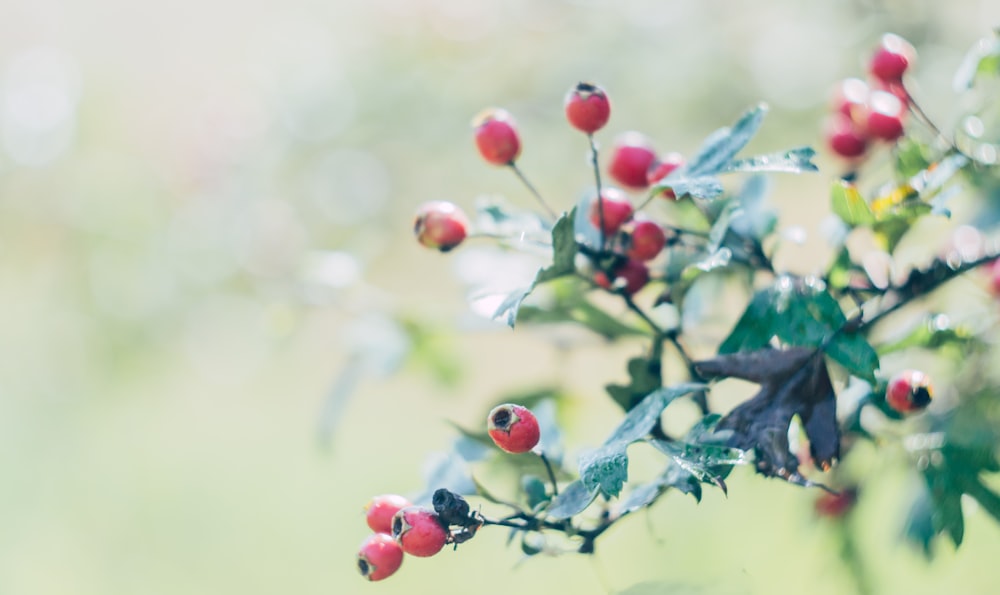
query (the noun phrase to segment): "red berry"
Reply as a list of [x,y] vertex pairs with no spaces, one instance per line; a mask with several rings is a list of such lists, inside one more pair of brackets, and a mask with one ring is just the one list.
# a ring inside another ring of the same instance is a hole
[[655,258],[662,250],[666,242],[666,236],[662,227],[652,220],[644,219],[626,225],[627,239],[627,249],[626,254],[631,260],[646,261]]
[[840,518],[850,511],[856,503],[857,499],[857,488],[849,488],[837,493],[831,493],[825,492],[818,497],[814,503],[815,513],[820,516],[830,518]]
[[565,97],[564,106],[566,117],[571,125],[584,133],[591,134],[602,128],[610,118],[610,103],[603,88],[591,83],[581,82],[569,91]]
[[929,377],[925,373],[915,370],[905,370],[895,375],[890,379],[886,392],[886,401],[891,408],[901,413],[909,413],[924,409],[931,401],[933,395]]
[[634,211],[631,203],[626,195],[615,187],[602,188],[600,200],[592,200],[589,216],[590,220],[597,229],[602,229],[602,220],[604,234],[609,235],[615,234],[622,225],[632,217]]
[[401,546],[403,551],[411,555],[419,557],[429,557],[439,552],[444,546],[448,539],[448,532],[436,513],[429,509],[417,506],[411,506],[400,509],[394,516],[392,522],[392,535]]
[[513,163],[520,153],[521,146],[519,137],[514,120],[506,110],[498,108],[492,108],[482,111],[473,119],[473,126],[475,130],[475,141],[480,154],[487,162],[497,165],[508,165]]
[[872,57],[868,67],[871,74],[885,84],[891,84],[900,83],[904,74],[908,68],[916,59],[916,51],[912,45],[900,36],[890,33],[885,33],[882,38]]
[[518,454],[528,452],[538,444],[540,437],[540,429],[537,419],[530,410],[522,406],[514,404],[502,404],[491,410],[488,416],[488,433],[496,445],[506,452]]
[[870,96],[867,115],[865,122],[865,132],[870,137],[890,141],[896,141],[903,133],[903,119],[905,115],[905,104],[895,95],[886,91],[873,91]]
[[629,259],[613,270],[613,281],[602,271],[598,271],[594,277],[594,283],[606,289],[619,288],[629,295],[633,295],[645,286],[649,280],[649,270],[643,262],[633,259]]
[[375,496],[365,507],[367,525],[377,533],[391,533],[393,516],[399,509],[412,505],[409,501],[402,496],[393,494]]
[[463,211],[455,204],[445,201],[433,201],[421,205],[417,211],[414,226],[414,232],[419,243],[426,247],[446,252],[456,247],[466,238],[469,222]]
[[835,113],[827,121],[825,133],[828,146],[837,155],[846,159],[853,159],[861,157],[865,154],[868,146],[868,139],[865,133],[855,125],[851,118],[840,113]]
[[[647,172],[647,184],[653,185],[666,177],[675,170],[685,164],[685,159],[680,153],[672,152],[663,156],[651,165]],[[678,198],[672,189],[665,189],[660,196],[674,200]]]
[[870,88],[866,82],[857,78],[848,78],[840,82],[834,90],[831,106],[834,112],[843,114],[858,124],[862,123],[867,111],[867,104],[870,92]]
[[646,136],[638,132],[626,132],[618,137],[613,147],[609,172],[612,178],[625,187],[635,190],[641,190],[648,187],[647,172],[656,159],[655,152]]
[[370,581],[379,581],[395,573],[401,565],[403,558],[403,549],[390,535],[383,533],[376,533],[365,539],[358,552],[357,562],[360,573]]

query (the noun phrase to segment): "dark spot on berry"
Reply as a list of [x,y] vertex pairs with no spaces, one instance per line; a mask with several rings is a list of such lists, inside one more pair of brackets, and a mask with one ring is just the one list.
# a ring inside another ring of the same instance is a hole
[[579,82],[576,87],[576,91],[582,93],[592,93],[597,91],[597,87],[591,83],[585,82]]
[[366,577],[369,575],[371,568],[368,562],[363,558],[358,558],[358,568],[361,574]]
[[401,516],[396,516],[393,520],[392,529],[392,533],[393,537],[398,537],[402,534],[403,530],[403,520]]
[[512,421],[512,412],[507,408],[502,408],[493,415],[493,422],[496,427],[500,429],[506,430]]
[[915,388],[912,397],[913,405],[918,408],[925,408],[931,401],[931,394],[927,387],[921,386]]

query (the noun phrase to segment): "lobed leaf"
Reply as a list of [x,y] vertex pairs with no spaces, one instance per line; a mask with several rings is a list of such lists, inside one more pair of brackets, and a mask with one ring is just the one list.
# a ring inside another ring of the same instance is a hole
[[687,383],[653,391],[628,412],[625,418],[601,447],[582,455],[579,466],[581,480],[588,490],[597,490],[606,497],[614,497],[619,495],[628,476],[628,458],[626,450],[629,445],[646,437],[657,423],[664,409],[675,399],[699,390],[704,390],[705,386],[700,384]]

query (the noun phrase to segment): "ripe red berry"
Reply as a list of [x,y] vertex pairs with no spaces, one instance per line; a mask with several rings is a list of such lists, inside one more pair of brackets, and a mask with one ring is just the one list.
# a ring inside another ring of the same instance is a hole
[[492,108],[482,111],[474,119],[472,124],[475,131],[475,141],[480,154],[487,162],[497,165],[508,165],[513,163],[520,153],[521,149],[521,144],[514,119],[506,110],[498,108]]
[[841,518],[854,507],[857,501],[857,488],[849,488],[837,493],[832,493],[824,492],[814,501],[814,508],[817,515],[829,518]]
[[403,549],[390,535],[383,533],[377,533],[367,537],[360,547],[357,558],[358,569],[363,576],[370,581],[379,581],[395,573],[401,565],[403,558]]
[[603,231],[605,235],[614,235],[622,225],[632,217],[634,211],[631,203],[626,195],[621,191],[612,187],[602,188],[600,199],[592,200],[588,218],[596,228],[601,229],[603,220]]
[[862,157],[868,149],[868,138],[864,131],[859,128],[851,118],[840,113],[835,113],[828,120],[825,127],[825,133],[827,144],[834,153],[843,158],[851,160]]
[[599,270],[594,277],[595,283],[607,289],[620,288],[628,295],[633,295],[645,286],[649,280],[649,270],[643,262],[633,259],[629,259],[616,268],[612,274],[613,279],[609,279],[607,274]]
[[617,138],[613,146],[609,172],[612,178],[625,187],[635,190],[642,190],[649,186],[647,173],[651,166],[656,160],[656,155],[651,143],[646,136],[638,132],[626,132]]
[[873,91],[870,96],[865,123],[865,132],[869,137],[889,141],[896,141],[903,133],[903,120],[905,116],[905,104],[895,95],[886,91]]
[[518,454],[528,452],[538,444],[540,437],[540,429],[537,419],[530,410],[522,406],[514,404],[504,404],[496,407],[489,412],[487,423],[489,435],[497,446],[506,452]]
[[426,247],[446,252],[456,247],[466,238],[469,222],[463,211],[455,204],[445,201],[432,201],[423,204],[418,209],[414,223],[414,232],[419,243]]
[[626,255],[631,259],[642,261],[647,261],[656,257],[662,250],[666,242],[666,236],[662,226],[651,220],[643,219],[632,222],[625,227],[627,244]]
[[392,535],[406,553],[418,557],[429,557],[439,552],[447,542],[449,533],[435,512],[429,509],[417,506],[411,506],[400,509],[394,516],[392,522]]
[[602,128],[610,118],[610,103],[603,88],[591,83],[581,82],[567,92],[564,102],[565,113],[570,125],[587,134],[591,134]]
[[392,520],[397,511],[412,504],[402,496],[394,494],[377,495],[365,506],[366,520],[369,527],[377,533],[391,533],[392,529]]
[[909,413],[924,409],[931,401],[933,394],[929,377],[923,372],[916,370],[905,370],[896,374],[890,380],[886,392],[886,401],[891,408],[901,413]]
[[[675,170],[685,164],[685,159],[680,153],[672,152],[663,156],[651,165],[647,172],[647,184],[652,185],[666,177]],[[668,198],[674,200],[677,198],[675,192],[671,189],[665,189],[661,194],[664,198]]]
[[866,82],[857,78],[848,78],[843,80],[835,87],[831,103],[832,111],[836,113],[840,113],[850,118],[857,124],[861,124],[866,115],[870,89]]
[[900,83],[904,74],[908,68],[916,59],[916,50],[909,42],[897,35],[890,33],[885,33],[881,39],[871,58],[869,65],[869,72],[876,78],[886,84],[895,84]]

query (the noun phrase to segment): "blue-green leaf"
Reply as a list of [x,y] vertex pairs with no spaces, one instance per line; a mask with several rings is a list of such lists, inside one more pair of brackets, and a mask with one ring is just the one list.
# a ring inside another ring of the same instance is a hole
[[722,172],[733,157],[748,143],[759,128],[767,111],[767,107],[761,104],[749,110],[730,128],[723,128],[715,132],[706,139],[699,151],[687,166],[683,168],[683,173],[679,176],[694,177],[713,175]]
[[582,481],[577,480],[567,485],[553,501],[551,507],[547,509],[546,516],[555,520],[567,519],[578,514],[587,508],[597,495],[597,490],[588,488]]
[[767,154],[732,161],[722,168],[721,172],[767,172],[794,173],[813,172],[818,171],[818,167],[811,161],[816,152],[810,147],[802,147],[786,151]]

